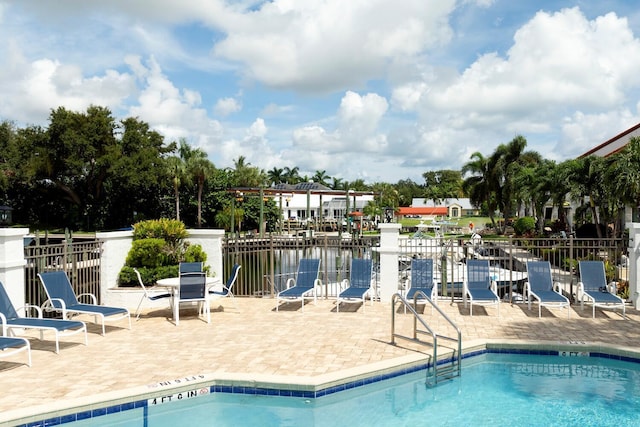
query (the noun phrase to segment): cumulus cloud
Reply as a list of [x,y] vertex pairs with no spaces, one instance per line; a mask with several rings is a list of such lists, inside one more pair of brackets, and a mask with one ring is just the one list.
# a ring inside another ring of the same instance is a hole
[[242,104],[237,99],[228,97],[226,98],[222,98],[217,101],[214,107],[214,112],[215,114],[223,117],[238,112],[242,109]]
[[136,104],[132,105],[129,110],[130,115],[138,117],[160,131],[169,141],[186,138],[188,142],[194,142],[206,151],[213,151],[213,144],[222,137],[222,127],[219,122],[208,118],[206,110],[201,107],[201,98],[198,92],[187,90],[179,90],[163,73],[158,63],[151,56],[145,65],[137,58],[128,58],[139,79],[143,79],[142,88]]
[[226,37],[215,45],[214,52],[218,55],[243,64],[246,76],[271,86],[288,87],[312,91],[333,90],[381,76],[387,64],[398,57],[419,55],[426,48],[446,42],[452,35],[446,19],[455,6],[455,0],[446,0],[426,3],[421,0],[408,0],[401,2],[390,2],[383,0],[352,2],[333,0],[318,2],[293,2],[285,0],[262,3],[260,8],[242,16],[242,19],[231,19],[227,25],[223,24]]

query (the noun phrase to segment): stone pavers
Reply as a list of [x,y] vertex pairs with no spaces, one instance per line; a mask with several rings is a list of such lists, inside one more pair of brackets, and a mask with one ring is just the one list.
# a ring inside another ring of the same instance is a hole
[[[275,313],[275,299],[237,298],[237,310],[229,299],[212,304],[212,321],[210,325],[196,317],[196,309],[182,311],[178,328],[169,320],[170,310],[155,310],[146,313],[128,330],[124,321],[109,327],[106,337],[102,337],[98,326],[89,322],[89,346],[82,345],[79,336],[62,340],[60,354],[56,355],[53,341],[38,341],[32,333],[33,367],[29,367],[0,360],[0,424],[16,414],[25,415],[88,400],[100,395],[202,374],[229,377],[235,374],[251,379],[281,381],[337,377],[358,368],[366,370],[368,366],[394,365],[400,361],[425,359],[431,350],[399,339],[396,346],[390,344],[391,305],[377,302],[363,310],[357,304],[336,314],[334,300],[319,300],[317,305],[308,304],[302,314],[299,304],[286,304]],[[627,310],[628,320],[623,320],[618,313],[597,310],[597,319],[591,319],[591,310],[572,306],[569,320],[564,310],[542,310],[543,318],[537,318],[537,306],[529,312],[524,305],[502,303],[500,318],[494,308],[475,308],[473,318],[461,303],[446,300],[438,304],[461,327],[464,345],[490,340],[558,343],[579,342],[625,346],[640,351],[640,313],[632,309]],[[400,313],[396,315],[398,332],[410,334],[411,315]],[[423,316],[432,327],[441,330],[446,324],[426,309]]]

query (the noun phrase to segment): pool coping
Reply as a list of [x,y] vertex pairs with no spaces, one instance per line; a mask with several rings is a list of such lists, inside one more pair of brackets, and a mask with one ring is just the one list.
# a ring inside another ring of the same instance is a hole
[[[417,351],[413,354],[315,376],[290,376],[240,373],[213,373],[198,374],[130,388],[71,399],[62,400],[44,405],[6,411],[0,414],[0,426],[20,425],[37,426],[63,424],[74,420],[78,417],[86,418],[145,406],[148,400],[190,393],[206,393],[213,392],[295,396],[307,398],[316,398],[379,381],[426,369],[430,364],[429,355]],[[615,345],[599,342],[573,341],[541,341],[486,339],[463,343],[462,358],[465,359],[489,352],[533,354],[555,354],[569,356],[603,357],[640,363],[640,348]],[[438,357],[438,364],[451,359],[453,351],[446,351]]]

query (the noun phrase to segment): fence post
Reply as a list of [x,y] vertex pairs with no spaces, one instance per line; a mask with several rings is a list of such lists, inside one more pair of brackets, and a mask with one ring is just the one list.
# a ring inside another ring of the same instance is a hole
[[378,227],[381,233],[379,250],[380,256],[380,298],[381,302],[391,302],[392,297],[398,290],[398,275],[399,271],[398,266],[399,244],[398,242],[401,225],[397,223],[380,223]]
[[626,223],[629,230],[628,266],[629,290],[629,298],[631,299],[633,307],[636,309],[640,309],[640,294],[638,290],[638,285],[640,266],[640,223]]
[[25,275],[24,238],[29,232],[29,228],[0,228],[0,280],[3,284],[11,300],[16,307],[22,307],[25,303]]

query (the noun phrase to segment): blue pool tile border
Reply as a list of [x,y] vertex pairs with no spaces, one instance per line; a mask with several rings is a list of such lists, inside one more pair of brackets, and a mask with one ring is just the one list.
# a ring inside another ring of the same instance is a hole
[[[224,385],[213,385],[209,386],[210,393],[223,393],[303,398],[312,399],[330,395],[336,393],[424,370],[432,366],[432,363],[424,363],[413,366],[374,376],[364,378],[316,391],[289,389],[276,389],[272,388]],[[148,399],[143,399],[79,412],[20,425],[16,427],[36,427],[55,426],[130,410],[141,408],[145,409],[145,417],[148,406]],[[467,359],[486,354],[512,354],[560,356],[561,350],[509,348],[491,347],[468,352],[462,355],[462,359]],[[625,356],[602,352],[590,351],[586,357],[610,359],[640,364],[640,357]],[[437,366],[451,362],[452,358],[437,360]]]

